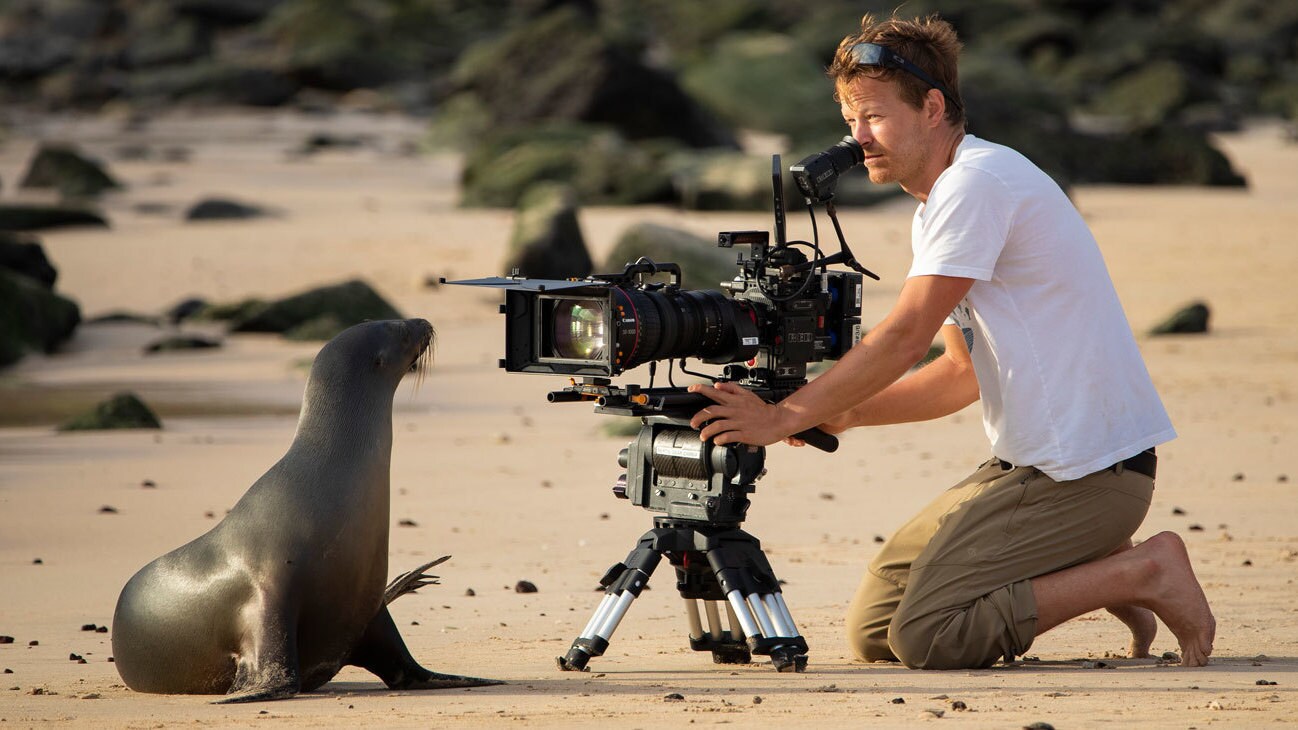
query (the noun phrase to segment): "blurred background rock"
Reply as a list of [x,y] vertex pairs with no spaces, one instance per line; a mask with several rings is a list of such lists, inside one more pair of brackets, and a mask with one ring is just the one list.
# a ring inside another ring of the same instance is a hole
[[[463,198],[466,205],[513,206],[534,182],[555,181],[571,184],[580,204],[673,203],[688,207],[763,207],[766,201],[750,181],[764,177],[769,152],[782,150],[790,161],[834,142],[845,131],[823,72],[839,39],[856,28],[863,13],[889,14],[896,2],[826,0],[810,5],[790,0],[285,0],[0,0],[0,108],[45,111],[122,110],[141,115],[178,105],[290,106],[322,114],[343,106],[424,115],[430,120],[429,144],[457,149],[466,155]],[[915,0],[901,10],[907,17],[937,11],[956,26],[966,44],[961,78],[973,133],[1020,149],[1064,184],[1093,183],[1244,185],[1246,181],[1212,143],[1210,132],[1235,129],[1245,118],[1262,115],[1298,120],[1298,3],[1268,0]],[[859,177],[843,186],[843,204],[867,204],[888,196]]]

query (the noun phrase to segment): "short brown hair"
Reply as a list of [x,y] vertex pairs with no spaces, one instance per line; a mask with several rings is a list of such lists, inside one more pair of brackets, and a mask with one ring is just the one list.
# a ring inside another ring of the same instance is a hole
[[901,69],[858,65],[850,51],[857,43],[874,43],[885,47],[914,64],[945,86],[958,103],[947,100],[945,118],[951,123],[964,126],[965,118],[958,82],[958,57],[962,46],[953,27],[936,14],[912,20],[903,20],[894,15],[884,20],[877,20],[868,13],[862,18],[860,32],[843,39],[826,74],[835,82],[835,99],[841,101],[841,90],[863,76],[899,83],[902,99],[916,108],[922,108],[926,94],[932,88],[924,81]]

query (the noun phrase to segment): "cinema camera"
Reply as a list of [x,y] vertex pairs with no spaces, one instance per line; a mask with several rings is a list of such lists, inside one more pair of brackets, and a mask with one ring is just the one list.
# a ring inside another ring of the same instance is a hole
[[[681,267],[641,258],[620,272],[567,281],[498,277],[449,283],[496,288],[505,291],[505,356],[499,363],[506,371],[570,376],[570,386],[548,394],[550,402],[593,402],[597,413],[639,417],[643,424],[637,436],[618,456],[626,472],[616,483],[614,494],[659,515],[624,562],[615,564],[601,580],[606,596],[565,657],[556,658],[562,670],[584,670],[590,658],[603,654],[614,631],[664,555],[676,569],[678,591],[685,598],[691,648],[711,652],[717,663],[747,663],[753,654],[768,655],[778,671],[801,671],[806,665],[807,643],[798,633],[773,572],[756,538],[741,530],[756,482],[764,473],[765,448],[739,444],[716,445],[701,440],[689,419],[711,401],[672,384],[671,362],[678,359],[684,373],[686,357],[725,366],[712,380],[734,382],[772,403],[805,385],[808,363],[838,358],[860,340],[862,275],[879,278],[857,263],[844,239],[833,204],[838,177],[865,159],[860,145],[849,137],[789,168],[811,214],[813,242],[786,240],[780,156],[773,156],[774,244],[766,231],[719,232],[720,248],[748,247],[749,256],[738,255],[736,278],[721,284],[724,291],[681,289]],[[822,255],[815,225],[815,204],[825,205],[841,244],[838,254]],[[650,386],[612,384],[611,378],[649,362]],[[834,437],[812,428],[797,436],[829,452],[838,446]],[[668,387],[652,385],[658,360],[669,360]],[[853,271],[828,270],[837,263]]]

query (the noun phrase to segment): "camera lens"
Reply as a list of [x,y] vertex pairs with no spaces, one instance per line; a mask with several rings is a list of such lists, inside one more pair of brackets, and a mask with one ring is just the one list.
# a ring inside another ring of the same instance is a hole
[[606,315],[607,301],[595,299],[576,299],[561,301],[554,309],[553,326],[554,354],[562,358],[589,360],[603,360],[607,357],[609,319]]
[[700,290],[654,292],[620,287],[613,290],[615,339],[617,346],[612,361],[617,371],[630,369],[651,360],[696,357],[710,363],[729,363],[748,359],[757,352],[758,333],[753,311],[747,304],[731,300],[719,291]]

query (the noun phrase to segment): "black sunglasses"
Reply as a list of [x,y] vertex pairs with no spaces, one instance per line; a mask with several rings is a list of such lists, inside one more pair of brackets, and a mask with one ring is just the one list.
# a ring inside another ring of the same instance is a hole
[[958,109],[962,109],[962,105],[947,88],[917,66],[886,47],[874,43],[865,42],[854,45],[848,49],[848,54],[858,65],[875,66],[883,68],[900,69],[905,71],[938,90]]

